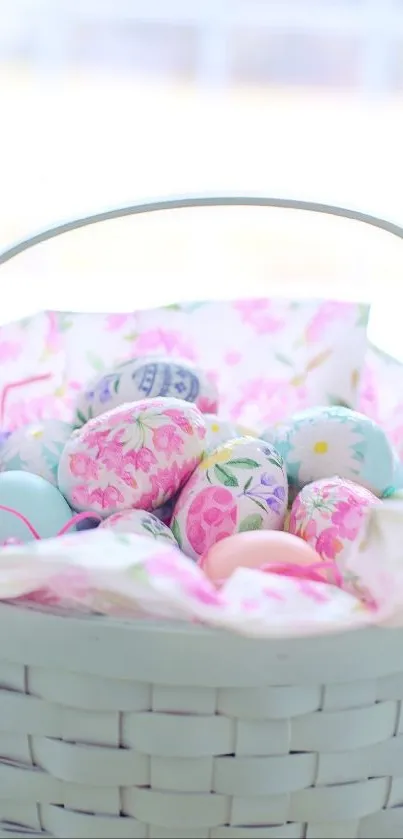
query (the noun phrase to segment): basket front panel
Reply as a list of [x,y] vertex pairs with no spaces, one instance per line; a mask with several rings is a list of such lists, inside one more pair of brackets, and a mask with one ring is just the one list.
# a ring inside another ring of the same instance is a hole
[[[0,660],[0,836],[113,837],[237,839],[273,837],[403,837],[403,688],[402,633],[369,631],[346,636],[290,641],[256,641],[185,627],[119,624],[81,619],[74,620],[0,607],[0,626],[9,620],[7,658]],[[155,670],[166,645],[172,656],[156,681],[145,677]],[[117,640],[123,640],[118,663],[111,660],[110,651],[118,652]],[[356,670],[354,679],[346,650],[350,652]],[[317,656],[306,669],[302,667],[316,650]],[[185,684],[184,659],[189,670],[189,683]],[[97,651],[90,667],[90,652]],[[55,663],[56,641],[60,655]],[[250,662],[243,672],[246,654]]]

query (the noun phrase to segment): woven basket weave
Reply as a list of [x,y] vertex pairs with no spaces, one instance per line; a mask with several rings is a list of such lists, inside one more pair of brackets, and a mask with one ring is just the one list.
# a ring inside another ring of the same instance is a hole
[[[348,838],[403,837],[403,630],[370,629],[332,636],[289,640],[254,640],[183,624],[144,622],[125,623],[98,617],[59,617],[0,603],[0,837],[103,837],[113,839],[188,839]],[[403,238],[403,231],[395,225],[350,211],[300,202],[255,198],[200,198],[159,202],[120,209],[65,224],[19,243],[0,255],[0,265],[35,244],[84,225],[141,212],[182,207],[224,205],[277,206],[331,213],[370,223]]]
[[96,837],[158,839],[185,837],[232,839],[275,837],[403,837],[403,630],[371,629],[322,638],[287,640],[252,640],[221,632],[175,624],[121,623],[104,618],[66,618],[0,605],[0,627],[3,649],[0,665],[0,836]]

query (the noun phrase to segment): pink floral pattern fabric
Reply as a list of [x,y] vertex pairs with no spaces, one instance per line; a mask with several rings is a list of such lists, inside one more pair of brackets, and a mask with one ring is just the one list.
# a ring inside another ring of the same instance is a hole
[[358,400],[358,410],[369,416],[383,427],[395,447],[400,459],[403,460],[403,364],[369,344],[365,358]]
[[70,420],[72,416],[72,407],[76,395],[67,380],[67,365],[66,348],[63,343],[58,314],[49,312],[36,315],[0,328],[0,428],[13,430],[38,421],[49,419]]
[[68,613],[93,612],[126,619],[151,616],[219,627],[248,636],[275,637],[282,635],[316,635],[373,623],[378,614],[366,608],[359,599],[335,586],[248,569],[239,569],[221,589],[217,589],[200,568],[169,543],[111,530],[103,529],[49,540],[4,549],[0,556],[0,597],[32,608],[67,609]]
[[[360,375],[366,348],[366,330],[368,307],[357,304],[318,300],[257,299],[176,305],[128,314],[86,314],[62,312],[47,312],[0,329],[0,351],[1,427],[15,428],[40,418],[72,419],[78,395],[89,382],[118,363],[136,356],[164,355],[193,362],[205,370],[210,380],[217,385],[220,395],[220,415],[258,431],[281,420],[297,410],[319,404],[342,404],[355,405]],[[210,411],[208,404],[200,409]]]

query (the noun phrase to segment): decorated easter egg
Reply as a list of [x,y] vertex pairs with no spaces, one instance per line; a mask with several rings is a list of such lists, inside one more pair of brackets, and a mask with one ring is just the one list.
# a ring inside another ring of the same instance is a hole
[[139,357],[119,365],[93,382],[79,397],[76,409],[76,426],[81,426],[89,419],[127,402],[132,402],[146,398],[167,397],[177,398],[196,404],[202,412],[215,412],[218,407],[218,394],[216,386],[210,382],[205,373],[188,362],[171,358],[157,357]]
[[305,486],[296,497],[292,505],[288,528],[289,532],[305,540],[325,560],[336,560],[343,557],[350,549],[352,544],[358,539],[370,508],[375,504],[381,503],[374,494],[360,485],[340,478],[335,477],[319,480]]
[[22,427],[12,432],[0,448],[0,471],[21,470],[33,473],[57,486],[57,472],[60,456],[65,444],[72,433],[73,427],[68,423],[58,420],[49,419],[40,421],[34,424]]
[[[288,571],[290,575],[301,566],[317,566],[320,562],[320,558],[313,548],[301,539],[288,533],[271,530],[259,530],[239,533],[222,540],[213,545],[201,559],[200,564],[207,576],[212,580],[216,582],[228,579],[237,568],[241,567],[259,569],[274,572]],[[322,581],[326,581],[325,574]]]
[[383,430],[372,419],[342,406],[330,406],[310,409],[294,415],[290,421],[277,426],[271,437],[271,442],[283,457],[285,462],[289,483],[299,490],[308,483],[334,475],[350,480],[367,488],[380,497],[389,493],[395,479],[396,463],[394,451]]
[[112,529],[118,532],[133,533],[143,536],[170,542],[175,545],[177,545],[176,541],[171,531],[161,520],[151,513],[143,510],[132,509],[116,513],[103,520],[100,525],[100,529]]
[[95,511],[104,518],[113,513],[134,508],[149,511],[159,507],[171,498],[187,480],[200,461],[203,452],[206,429],[202,414],[194,404],[171,398],[145,400],[120,406],[90,421],[81,429],[76,430],[67,442],[60,459],[58,473],[59,488],[76,511]]
[[282,527],[287,506],[287,481],[282,459],[273,447],[262,440],[245,437],[229,441],[225,446],[218,447],[202,460],[181,492],[175,506],[171,527],[178,544],[188,556],[197,559],[207,552],[213,544],[238,532],[263,529],[278,529]]
[[257,438],[260,436],[256,430],[243,425],[244,424],[235,423],[237,434],[236,436],[249,436]]
[[[72,518],[72,512],[64,497],[54,485],[37,475],[22,471],[7,471],[0,474],[0,545],[12,539],[19,541],[30,541],[38,537],[41,538],[56,537]],[[10,510],[16,511],[20,515],[1,509],[5,506]],[[23,522],[22,517],[28,521]]]
[[212,449],[232,439],[243,436],[258,436],[254,432],[228,419],[212,414],[205,414],[206,430],[207,428],[206,439],[206,450]]

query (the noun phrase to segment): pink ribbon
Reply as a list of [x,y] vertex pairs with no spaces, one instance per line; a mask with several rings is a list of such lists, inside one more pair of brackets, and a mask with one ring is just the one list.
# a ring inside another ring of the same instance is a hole
[[[75,514],[62,528],[56,535],[59,536],[65,535],[73,526],[81,521],[91,519],[95,519],[99,522],[103,520],[98,514],[90,512],[80,512],[82,513]],[[14,509],[0,504],[0,509],[14,515],[22,521],[27,527],[36,540],[41,540],[41,537],[29,520],[21,513]],[[13,537],[9,537],[2,543],[0,543],[1,546],[24,544],[24,542]]]

